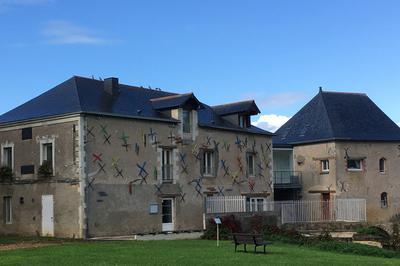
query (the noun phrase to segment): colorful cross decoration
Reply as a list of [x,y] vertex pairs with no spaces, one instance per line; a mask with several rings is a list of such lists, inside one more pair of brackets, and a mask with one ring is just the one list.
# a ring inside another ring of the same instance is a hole
[[156,194],[157,194],[161,195],[162,193],[161,188],[162,190],[162,186],[163,184],[162,183],[158,185],[156,184],[154,184],[154,185],[156,189],[155,195]]
[[272,181],[268,181],[266,182],[271,192],[273,190],[273,186],[272,188],[273,182]]
[[239,168],[239,172],[242,173],[244,172],[243,165],[241,158],[241,157],[238,156],[237,159],[238,164]]
[[265,177],[264,176],[263,174],[264,168],[263,168],[261,163],[257,163],[257,166],[259,170],[258,176],[261,178]]
[[120,137],[119,137],[123,142],[122,147],[124,147],[127,152],[130,145],[128,143],[129,136],[125,135],[124,131]]
[[171,144],[173,144],[174,140],[175,142],[175,137],[172,132],[171,130],[170,133],[168,137],[168,139],[169,139]]
[[248,182],[250,192],[254,192],[255,186],[256,182],[255,184],[255,181],[250,179]]
[[138,176],[140,176],[142,180],[141,185],[144,181],[147,185],[146,177],[147,179],[148,173],[145,168],[147,163],[145,160],[142,165],[138,164],[136,164],[138,168],[139,171]]
[[214,148],[214,149],[217,153],[219,150],[219,148],[220,142],[218,142],[215,140],[213,140]]
[[105,143],[111,144],[111,139],[110,141],[111,137],[111,134],[107,135],[103,135],[104,139],[103,144],[107,144]]
[[93,137],[94,139],[95,137],[95,136],[93,132],[94,128],[93,126],[89,128],[87,128],[87,136],[89,136],[89,135]]
[[106,173],[105,168],[106,164],[104,162],[103,164],[99,162],[98,161],[99,171],[100,172]]
[[267,152],[271,152],[271,148],[272,144],[267,142],[266,144]]
[[197,193],[197,196],[200,196],[198,195],[202,196],[201,189],[202,191],[202,187],[201,183],[202,177],[198,177],[200,178],[194,179],[190,182],[188,183],[190,184],[194,184],[194,187]]
[[224,187],[222,186],[217,186],[218,194],[218,196],[224,196]]
[[154,129],[150,128],[150,133],[149,131],[148,136],[152,139],[150,140],[154,141],[154,137],[158,134],[154,131],[152,130]]
[[224,141],[222,148],[229,152],[230,148],[230,144],[226,141]]
[[210,146],[211,144],[211,137],[210,136],[206,136],[206,146]]
[[243,147],[246,148],[247,148],[248,143],[248,139],[247,136],[243,142]]
[[186,154],[184,153],[179,152],[179,156],[181,164],[184,164],[185,166],[186,162]]
[[138,143],[135,143],[135,152],[138,157],[139,155],[140,148]]
[[117,157],[113,157],[112,160],[112,164],[110,164],[114,167],[118,167],[118,165],[120,160],[121,159]]
[[119,167],[115,167],[116,172],[117,173],[113,176],[117,178],[118,177],[122,177],[123,178],[124,177],[123,172],[123,170],[118,168]]
[[102,158],[100,157],[102,157],[102,153],[98,154],[93,153],[92,155],[93,159],[92,163],[93,162],[94,163],[98,161],[98,162],[102,162]]
[[235,143],[239,149],[241,152],[242,150],[242,142],[238,136],[236,136],[236,140]]
[[221,167],[224,171],[224,177],[227,176],[229,176],[229,166],[226,165],[226,160],[221,159]]
[[346,182],[344,181],[338,181],[339,186],[340,188],[340,192],[347,192],[348,190],[346,184]]

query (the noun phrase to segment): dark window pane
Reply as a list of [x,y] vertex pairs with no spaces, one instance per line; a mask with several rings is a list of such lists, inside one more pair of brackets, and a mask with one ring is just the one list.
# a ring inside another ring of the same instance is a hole
[[32,139],[32,128],[23,128],[22,131],[22,140],[25,140]]
[[21,173],[22,175],[27,174],[34,174],[34,167],[35,169],[34,165],[23,165],[25,166],[21,166]]

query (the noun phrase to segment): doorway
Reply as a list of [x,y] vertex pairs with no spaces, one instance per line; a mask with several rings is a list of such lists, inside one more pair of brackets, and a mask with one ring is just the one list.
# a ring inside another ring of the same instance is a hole
[[174,209],[173,204],[173,199],[171,198],[166,198],[162,200],[162,231],[164,232],[169,231],[173,231],[174,229],[174,217],[173,213]]
[[54,206],[53,195],[42,195],[42,236],[54,236]]

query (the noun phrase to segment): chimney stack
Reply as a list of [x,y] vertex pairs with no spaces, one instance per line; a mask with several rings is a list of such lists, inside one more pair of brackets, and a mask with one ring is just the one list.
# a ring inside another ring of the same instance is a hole
[[112,77],[108,78],[105,78],[104,81],[104,91],[112,96],[114,96],[118,94],[119,86],[119,82],[118,78]]

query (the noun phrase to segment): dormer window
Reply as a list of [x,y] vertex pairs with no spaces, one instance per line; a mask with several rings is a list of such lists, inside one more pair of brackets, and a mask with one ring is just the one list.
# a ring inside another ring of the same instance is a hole
[[191,115],[191,111],[187,110],[183,110],[182,115],[182,121],[183,129],[183,133],[191,133],[192,123]]
[[250,116],[248,115],[239,115],[239,126],[243,128],[247,128],[250,127],[251,123],[250,120]]

